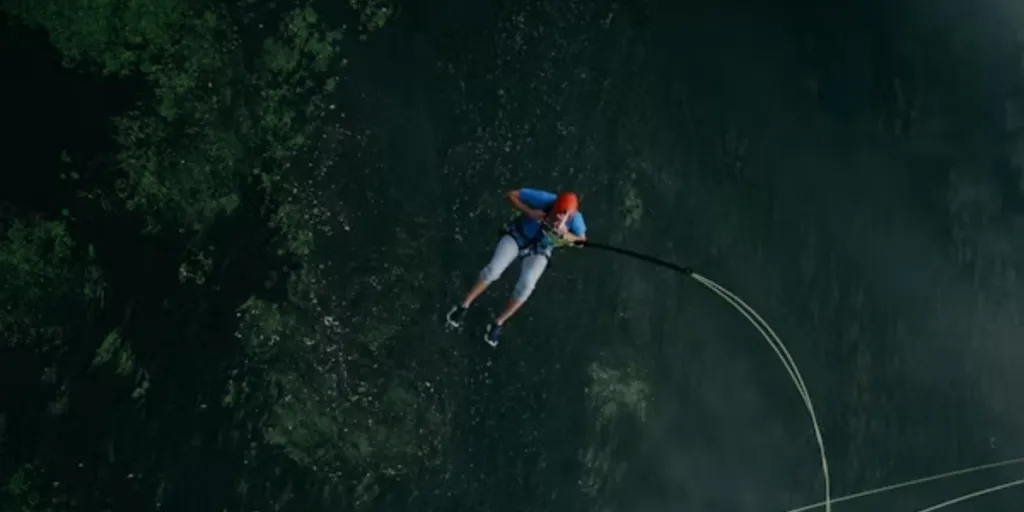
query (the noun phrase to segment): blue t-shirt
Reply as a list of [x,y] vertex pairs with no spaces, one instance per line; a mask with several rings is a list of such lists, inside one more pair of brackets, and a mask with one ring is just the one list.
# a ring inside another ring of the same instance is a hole
[[[531,208],[539,210],[544,210],[553,204],[557,198],[557,194],[541,190],[522,187],[519,191],[519,200]],[[528,217],[521,213],[515,222],[520,223],[522,234],[514,228],[510,230],[521,246],[528,244],[530,240],[534,239],[541,228],[541,223]],[[586,232],[586,227],[582,213],[576,211],[566,222],[567,229],[576,236],[584,236]],[[551,236],[542,236],[536,247],[548,255],[553,248],[553,241]]]

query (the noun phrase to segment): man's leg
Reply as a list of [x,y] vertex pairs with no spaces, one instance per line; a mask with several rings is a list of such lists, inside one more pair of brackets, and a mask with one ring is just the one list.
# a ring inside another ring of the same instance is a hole
[[515,239],[508,235],[503,235],[499,240],[489,262],[481,271],[476,281],[460,304],[454,306],[447,315],[448,324],[457,328],[461,323],[468,308],[490,284],[497,280],[508,266],[515,260],[519,253],[519,247]]
[[548,257],[542,254],[532,254],[522,259],[522,266],[519,278],[512,295],[505,309],[488,327],[486,341],[493,346],[497,345],[503,324],[516,313],[531,295],[548,264]]

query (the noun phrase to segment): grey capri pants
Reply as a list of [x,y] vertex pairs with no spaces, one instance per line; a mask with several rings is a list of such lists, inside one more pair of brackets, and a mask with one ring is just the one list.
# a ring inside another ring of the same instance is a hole
[[548,256],[542,253],[535,253],[520,249],[518,244],[511,235],[505,234],[499,240],[490,261],[481,271],[480,278],[485,283],[490,284],[497,280],[513,261],[519,256],[523,256],[519,278],[513,291],[513,298],[520,300],[526,300],[533,291],[538,281],[548,265]]

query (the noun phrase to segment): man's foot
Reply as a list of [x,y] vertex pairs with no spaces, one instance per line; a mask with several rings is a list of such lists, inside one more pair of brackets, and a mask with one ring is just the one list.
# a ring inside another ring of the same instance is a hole
[[459,328],[462,324],[468,308],[461,304],[457,304],[446,314],[446,323],[449,328]]
[[501,334],[502,326],[492,321],[488,326],[486,335],[485,336],[485,340],[490,346],[495,347],[498,345],[500,334]]

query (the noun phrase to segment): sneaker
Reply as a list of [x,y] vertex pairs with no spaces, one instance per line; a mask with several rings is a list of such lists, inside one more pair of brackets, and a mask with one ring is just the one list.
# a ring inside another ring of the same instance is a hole
[[447,325],[452,328],[457,328],[461,326],[468,308],[460,304],[457,304],[446,314],[446,321]]
[[492,321],[488,326],[486,335],[485,336],[485,340],[490,346],[495,347],[498,345],[500,334],[501,334],[502,326],[497,324]]

